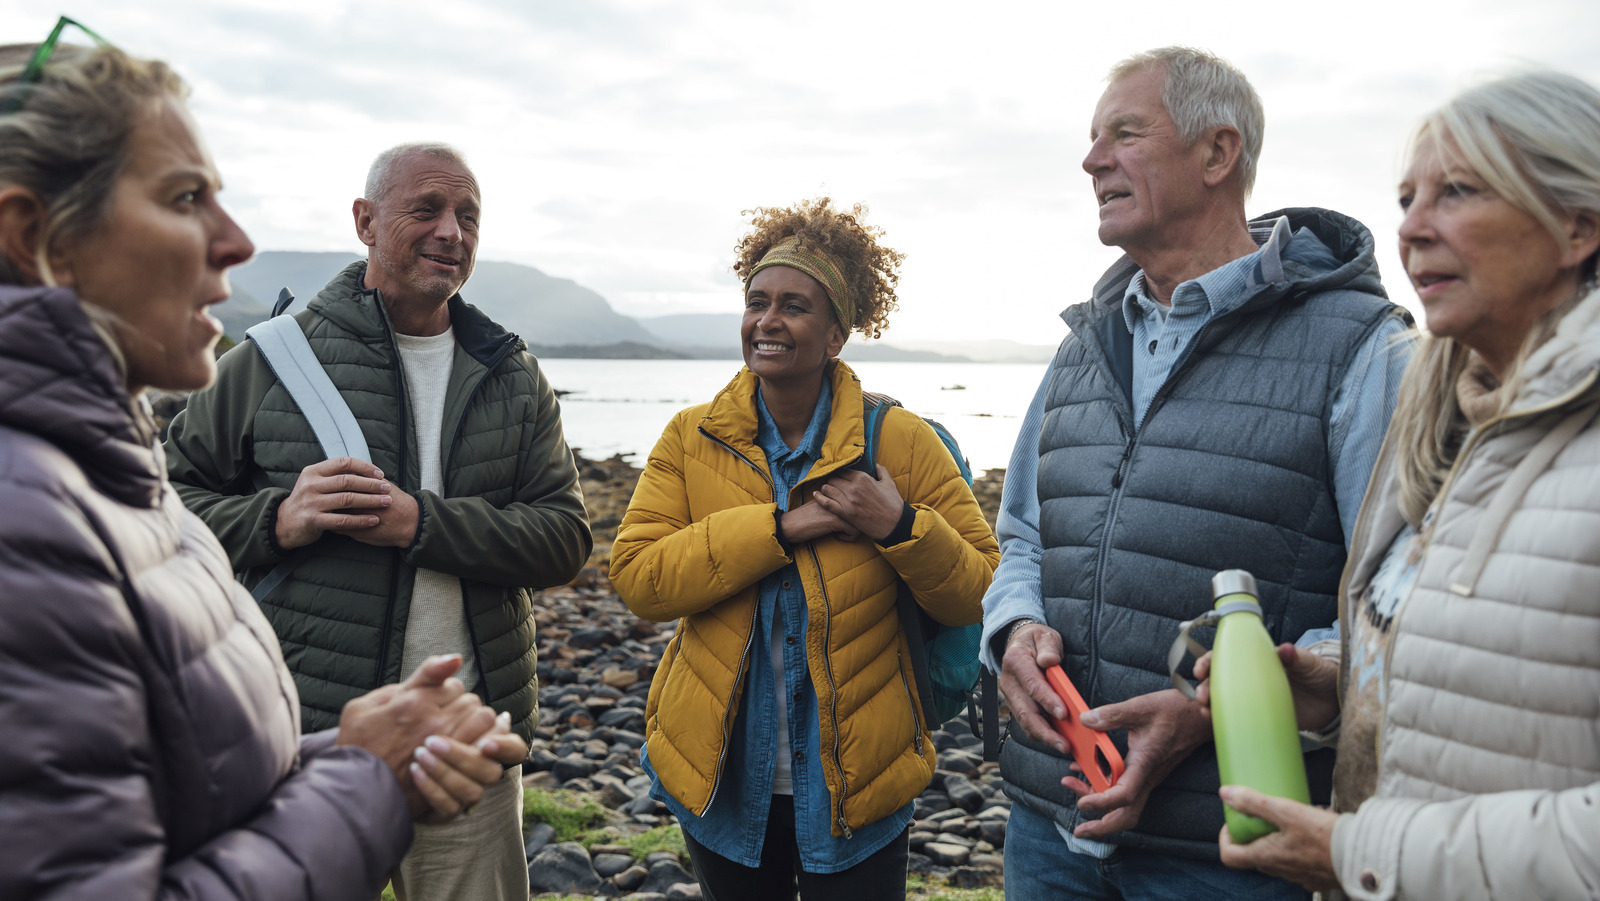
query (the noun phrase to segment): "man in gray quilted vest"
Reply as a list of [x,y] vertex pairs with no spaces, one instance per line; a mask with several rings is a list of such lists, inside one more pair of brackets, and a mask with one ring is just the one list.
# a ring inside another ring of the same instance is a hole
[[[316,435],[253,341],[244,342],[222,357],[215,386],[194,396],[173,423],[165,448],[171,478],[185,503],[216,532],[245,584],[255,586],[272,573],[283,580],[259,598],[294,675],[307,732],[335,725],[344,701],[402,677],[430,654],[462,654],[460,678],[527,738],[538,720],[532,591],[571,580],[583,565],[592,545],[573,456],[565,442],[555,395],[523,341],[462,300],[459,292],[472,273],[480,218],[479,184],[457,150],[444,144],[410,144],[380,153],[353,208],[356,235],[369,247],[368,257],[337,274],[294,320],[360,426],[373,462],[323,458]],[[529,887],[520,830],[520,768],[511,768],[468,814],[445,826],[418,826],[412,850],[393,879],[399,898],[525,901]]]
[[[1238,69],[1209,54],[1184,47],[1142,53],[1115,66],[1093,116],[1084,170],[1092,177],[1102,242],[1126,252],[1083,301],[1062,313],[1069,329],[1028,410],[1007,474],[998,528],[1004,556],[985,600],[984,662],[997,673],[1014,720],[1000,762],[1013,806],[1005,845],[1007,898],[1304,898],[1297,885],[1220,865],[1216,843],[1223,820],[1209,723],[1170,683],[1165,656],[1181,624],[1211,607],[1210,578],[1218,569],[1245,568],[1257,577],[1267,627],[1277,641],[1312,643],[1329,635],[1349,534],[1391,413],[1409,347],[1403,340],[1409,317],[1385,299],[1367,228],[1332,210],[1299,208],[1246,217],[1264,127],[1261,99]],[[1100,793],[1069,772],[1069,752],[1046,718],[1066,715],[1042,671],[1058,662],[1093,709],[1082,721],[1109,732],[1124,752],[1127,770],[1116,785]],[[1332,751],[1306,754],[1314,797],[1327,803]]]

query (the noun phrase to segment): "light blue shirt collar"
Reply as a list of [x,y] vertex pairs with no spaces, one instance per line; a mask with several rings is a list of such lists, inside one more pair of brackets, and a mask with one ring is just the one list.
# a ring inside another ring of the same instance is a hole
[[1283,279],[1282,252],[1293,238],[1287,215],[1266,226],[1251,227],[1250,233],[1259,246],[1257,251],[1231,261],[1196,278],[1183,282],[1174,290],[1170,307],[1161,304],[1148,294],[1143,269],[1135,272],[1124,294],[1122,311],[1124,323],[1130,334],[1136,333],[1135,324],[1139,319],[1164,321],[1170,311],[1190,315],[1202,312],[1210,313],[1205,319],[1213,319],[1231,312],[1248,299],[1249,293],[1246,289],[1253,283],[1277,281]]

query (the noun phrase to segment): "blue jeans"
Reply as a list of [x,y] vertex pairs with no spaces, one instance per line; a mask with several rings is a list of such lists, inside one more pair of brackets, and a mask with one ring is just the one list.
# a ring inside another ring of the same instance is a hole
[[1005,896],[1008,901],[1053,901],[1057,899],[1127,899],[1131,901],[1180,901],[1254,899],[1274,901],[1308,901],[1310,894],[1296,885],[1250,870],[1235,870],[1216,862],[1184,858],[1132,848],[1119,848],[1104,860],[1070,851],[1052,820],[1019,803],[1012,806],[1004,846],[1005,868]]

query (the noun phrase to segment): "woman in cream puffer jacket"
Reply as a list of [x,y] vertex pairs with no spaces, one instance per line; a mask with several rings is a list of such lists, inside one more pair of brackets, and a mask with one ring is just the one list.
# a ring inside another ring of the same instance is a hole
[[1593,290],[1600,235],[1600,90],[1551,72],[1504,79],[1465,93],[1424,121],[1401,193],[1401,253],[1427,313],[1431,337],[1411,364],[1397,412],[1359,518],[1344,579],[1338,664],[1280,648],[1296,688],[1301,725],[1337,734],[1336,814],[1230,787],[1222,791],[1229,804],[1277,823],[1282,831],[1242,847],[1222,835],[1223,859],[1361,899],[1594,898],[1600,891],[1600,417],[1600,294]]

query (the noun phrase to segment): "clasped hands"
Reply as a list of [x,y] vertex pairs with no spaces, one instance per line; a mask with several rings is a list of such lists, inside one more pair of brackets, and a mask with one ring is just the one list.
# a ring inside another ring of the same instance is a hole
[[502,778],[504,767],[521,763],[530,750],[523,739],[510,731],[508,714],[496,715],[454,676],[463,661],[459,654],[427,658],[404,682],[384,686],[344,705],[335,744],[360,746],[384,760],[405,792],[414,821],[436,825],[466,812],[482,797],[484,788]]
[[418,522],[418,506],[416,498],[384,479],[383,472],[371,463],[350,457],[338,457],[308,466],[301,472],[290,494],[278,506],[273,537],[284,551],[312,544],[325,532],[336,532],[374,546],[409,547],[415,538]]
[[874,478],[856,470],[841,470],[829,476],[806,503],[782,515],[783,536],[792,544],[799,544],[831,534],[840,540],[851,542],[863,535],[880,542],[891,534],[901,519],[905,503],[887,469],[880,464],[877,468],[878,478]]

